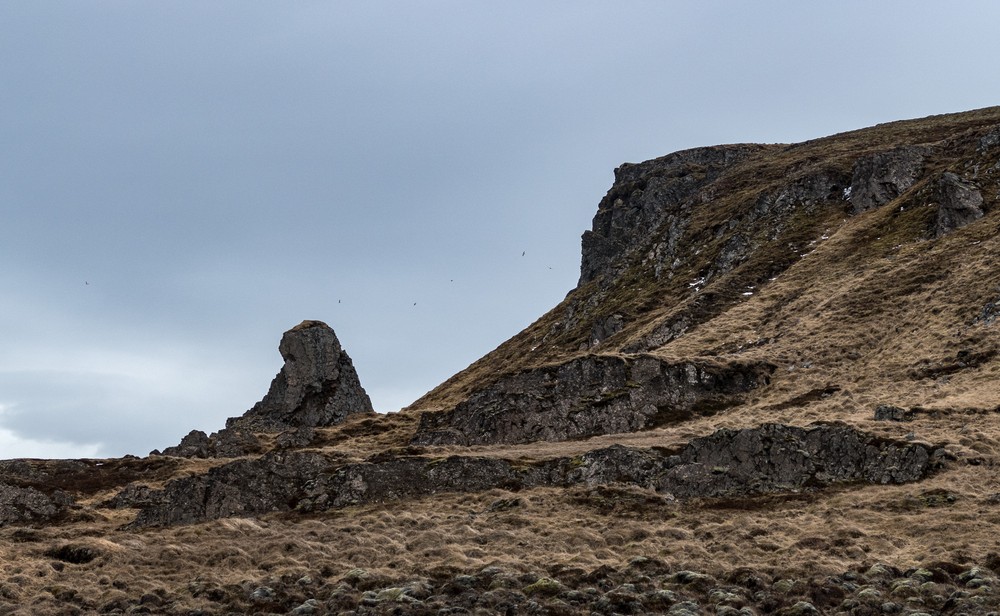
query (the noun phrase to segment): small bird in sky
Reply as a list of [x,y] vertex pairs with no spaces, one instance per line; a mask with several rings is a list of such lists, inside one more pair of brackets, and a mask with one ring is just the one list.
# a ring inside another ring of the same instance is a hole
[[525,255],[525,252],[527,251],[522,251],[522,257],[526,256]]

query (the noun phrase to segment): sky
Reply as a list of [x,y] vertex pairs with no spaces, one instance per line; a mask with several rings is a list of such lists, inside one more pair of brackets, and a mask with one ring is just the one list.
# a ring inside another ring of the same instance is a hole
[[283,362],[276,349],[282,333],[306,318],[333,326],[378,411],[397,411],[518,332],[562,300],[579,278],[580,240],[621,162],[638,162],[685,148],[733,142],[796,142],[883,122],[1000,105],[994,65],[1000,54],[1000,2],[841,1],[477,2],[172,1],[168,2],[7,0],[0,10],[0,458],[138,456],[176,443],[192,428],[213,432],[260,400]]

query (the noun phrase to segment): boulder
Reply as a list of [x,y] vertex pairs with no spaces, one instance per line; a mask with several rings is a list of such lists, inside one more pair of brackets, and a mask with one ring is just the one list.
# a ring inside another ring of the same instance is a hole
[[874,419],[877,421],[906,421],[912,419],[912,412],[897,406],[884,404],[879,404],[874,411]]
[[46,522],[51,520],[66,512],[68,506],[72,503],[72,499],[64,493],[58,490],[49,495],[31,487],[21,487],[0,482],[0,527],[12,524],[20,524]]
[[973,184],[962,179],[953,172],[944,172],[935,185],[935,196],[938,202],[938,209],[936,221],[933,232],[934,237],[940,237],[983,217],[983,198],[978,188]]
[[927,148],[919,146],[904,146],[887,151],[868,155],[861,158],[856,162],[853,169],[849,197],[851,204],[851,213],[856,214],[881,206],[898,197],[916,182],[922,170],[925,157],[928,153]]

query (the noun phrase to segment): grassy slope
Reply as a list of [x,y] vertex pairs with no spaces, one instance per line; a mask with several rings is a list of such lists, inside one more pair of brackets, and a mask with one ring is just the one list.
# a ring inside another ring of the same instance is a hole
[[[1000,490],[1000,363],[995,356],[974,367],[954,370],[959,351],[987,354],[1000,348],[1000,323],[989,326],[973,321],[985,304],[1000,299],[1000,211],[937,241],[921,239],[928,212],[917,185],[904,199],[906,210],[888,206],[850,219],[837,204],[793,231],[812,252],[804,257],[769,248],[704,290],[721,298],[711,319],[655,352],[668,356],[760,357],[780,365],[771,386],[727,413],[653,431],[564,443],[470,448],[473,453],[534,459],[583,451],[616,442],[632,445],[671,446],[722,427],[754,426],[764,422],[846,421],[877,433],[945,444],[959,458],[943,472],[919,485],[853,487],[729,503],[714,501],[675,504],[644,490],[535,489],[515,495],[499,490],[473,495],[440,495],[408,502],[357,507],[307,516],[273,515],[260,520],[223,520],[172,529],[120,531],[133,513],[97,507],[117,491],[113,478],[76,487],[83,506],[62,523],[38,529],[0,528],[0,607],[0,613],[80,613],[153,594],[146,605],[169,604],[171,613],[214,608],[221,601],[243,602],[254,587],[309,577],[302,596],[327,594],[357,566],[394,579],[476,570],[488,565],[555,575],[566,568],[622,567],[636,556],[656,557],[670,566],[717,573],[745,565],[769,576],[820,576],[887,561],[906,568],[944,559],[964,565],[981,563],[1000,548],[994,529],[1000,520],[994,497]],[[694,242],[705,242],[718,222],[739,213],[755,197],[793,175],[827,167],[849,170],[857,156],[903,143],[930,142],[1000,120],[1000,107],[972,112],[890,124],[767,151],[721,180],[715,208],[702,212],[692,226]],[[552,326],[564,317],[565,303],[413,405],[414,409],[447,408],[495,375],[573,356],[590,330],[557,331]],[[590,310],[596,315],[619,311],[632,317],[631,326],[606,343],[602,353],[620,350],[690,301],[689,279],[702,264],[671,280],[651,281],[637,265]],[[406,445],[416,414],[403,413],[382,419],[361,418],[324,432],[323,448],[356,459]],[[873,422],[872,411],[880,402],[923,408],[910,423]],[[67,544],[91,548],[97,558],[79,565],[59,562],[45,552]],[[203,472],[211,462],[181,463],[177,474]],[[489,510],[492,504],[519,496],[516,508]],[[748,280],[762,281],[751,296],[740,295]],[[444,447],[428,449],[431,454],[470,453]],[[566,302],[597,289],[594,283],[575,292]],[[783,260],[777,279],[767,282],[774,263]]]

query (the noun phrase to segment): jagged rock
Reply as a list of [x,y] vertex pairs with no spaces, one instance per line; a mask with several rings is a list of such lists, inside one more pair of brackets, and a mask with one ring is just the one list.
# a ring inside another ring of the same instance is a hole
[[600,204],[591,230],[583,233],[580,286],[600,276],[611,277],[628,256],[646,245],[655,232],[669,219],[670,224],[664,240],[663,259],[672,261],[671,253],[686,225],[689,212],[700,188],[717,177],[725,169],[744,160],[766,146],[744,144],[699,148],[677,152],[663,157],[637,164],[624,163],[615,170],[615,182]]
[[912,186],[917,180],[923,167],[924,160],[928,153],[928,149],[920,146],[903,146],[885,152],[881,152],[862,157],[855,163],[849,192],[852,213],[857,214],[883,205],[896,198]]
[[286,363],[273,380],[266,396],[242,417],[228,420],[226,427],[254,431],[280,431],[303,426],[318,427],[338,424],[352,414],[374,412],[370,399],[360,383],[358,376],[348,355],[342,348],[333,330],[321,321],[304,321],[283,335],[278,349]]
[[329,506],[338,507],[362,503],[389,501],[437,492],[477,492],[499,487],[541,484],[543,472],[532,469],[517,469],[511,461],[498,458],[453,456],[442,460],[433,460],[422,457],[402,457],[379,462],[348,465],[334,472],[326,482],[326,492],[332,495],[328,502]]
[[198,430],[191,430],[181,441],[177,446],[169,447],[163,450],[162,455],[180,457],[203,458],[209,457],[212,447],[212,443],[205,432]]
[[935,196],[938,202],[938,209],[936,221],[933,233],[935,237],[940,237],[983,217],[983,197],[975,185],[962,179],[952,172],[945,172],[937,182],[935,189]]
[[611,433],[631,432],[685,419],[698,414],[713,412],[738,401],[739,395],[768,383],[775,366],[768,364],[715,363],[704,361],[670,363],[652,356],[640,355],[626,357],[590,355],[557,366],[534,369],[506,377],[474,393],[449,412],[424,412],[413,440],[414,445],[520,443],[543,440],[557,441]]
[[121,493],[113,500],[120,506],[134,506],[143,507],[132,525],[139,527],[190,523],[202,520],[244,515],[258,515],[274,511],[286,511],[306,494],[307,483],[327,471],[329,464],[322,454],[302,452],[276,452],[254,459],[243,459],[210,469],[206,474],[173,480],[161,491],[149,493],[135,488],[133,499]]
[[721,430],[707,437],[692,440],[680,455],[679,463],[657,478],[657,489],[677,497],[738,496],[801,488],[809,486],[856,480],[879,484],[900,483],[916,480],[924,476],[934,467],[933,450],[923,444],[881,439],[844,425],[821,425],[806,429],[778,424],[767,424],[756,429],[738,430]]
[[977,149],[977,152],[981,154],[988,152],[1000,145],[1000,127],[996,127],[987,132],[980,138]]
[[0,527],[12,524],[18,524],[44,522],[49,521],[64,513],[72,500],[69,496],[60,491],[55,491],[49,495],[31,487],[20,487],[0,482]]
[[316,437],[316,432],[314,428],[304,426],[296,429],[287,431],[279,434],[275,441],[275,447],[279,449],[291,449],[307,447],[313,442]]
[[164,503],[164,492],[160,490],[155,490],[146,485],[137,483],[133,483],[128,485],[116,495],[103,503],[103,506],[115,509],[128,508],[146,508]]
[[[194,458],[237,457],[261,453],[265,448],[254,432],[282,432],[297,429],[337,425],[353,414],[375,414],[370,399],[361,385],[353,364],[331,328],[322,322],[306,320],[284,334],[278,347],[285,363],[273,380],[265,397],[242,416],[228,419],[225,428],[209,436],[198,430],[192,430],[178,445],[150,454]],[[281,442],[289,446],[289,436]]]
[[972,324],[981,324],[985,326],[991,326],[1000,316],[1000,298],[995,301],[987,302],[983,307],[979,314],[972,320]]
[[120,506],[144,507],[132,525],[139,527],[178,524],[236,515],[258,515],[275,511],[309,511],[422,496],[442,492],[480,492],[496,488],[515,489],[550,486],[630,484],[680,498],[705,497],[735,497],[824,486],[836,482],[901,483],[920,479],[937,467],[941,452],[921,443],[882,439],[843,425],[821,425],[805,428],[768,423],[756,429],[718,431],[706,437],[695,439],[678,451],[611,446],[574,457],[562,457],[536,462],[521,462],[500,458],[473,456],[454,456],[438,459],[421,456],[378,456],[367,462],[335,465],[319,453],[269,454],[255,460],[241,460],[215,468],[203,475],[170,481],[163,491],[151,493],[133,486],[112,500]]
[[183,438],[178,446],[165,448],[160,455],[193,458],[209,458],[216,457],[229,458],[262,453],[263,445],[258,438],[251,433],[240,429],[224,429],[209,436],[198,430],[193,430]]
[[596,346],[605,339],[612,336],[622,330],[624,325],[624,320],[622,314],[614,314],[596,322],[592,329],[589,344],[590,347]]

